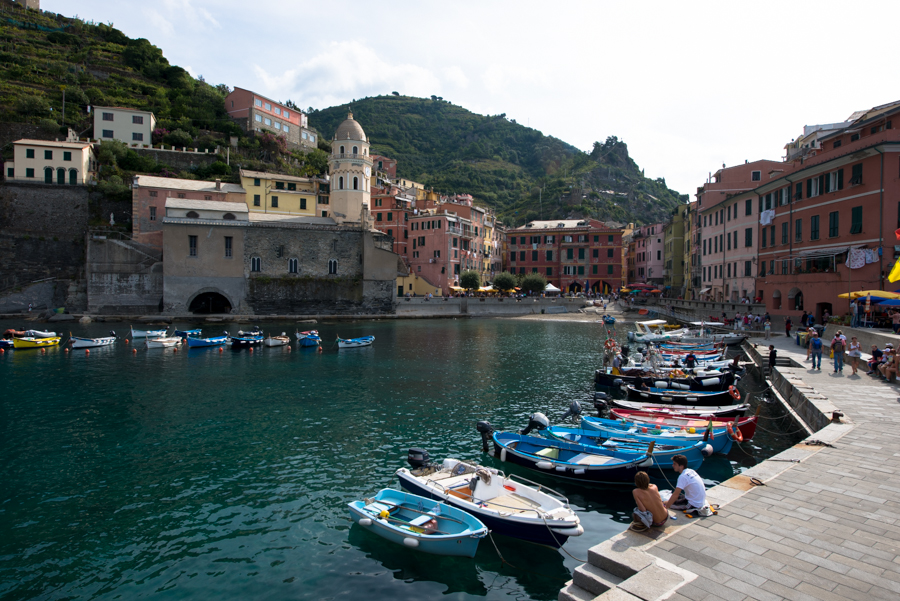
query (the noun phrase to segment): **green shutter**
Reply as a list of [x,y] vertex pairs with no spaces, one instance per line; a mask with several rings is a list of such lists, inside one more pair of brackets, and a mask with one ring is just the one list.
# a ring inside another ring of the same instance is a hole
[[838,190],[842,190],[843,188],[844,173],[844,169],[842,168],[838,170],[837,187]]
[[810,178],[811,179],[807,179],[807,185],[806,196],[811,198],[812,194],[812,179]]

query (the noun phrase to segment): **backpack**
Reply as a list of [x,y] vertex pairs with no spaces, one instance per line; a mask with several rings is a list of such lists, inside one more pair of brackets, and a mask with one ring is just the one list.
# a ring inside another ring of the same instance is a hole
[[821,339],[817,337],[812,340],[811,345],[813,349],[818,350],[822,348],[822,341]]
[[843,341],[839,338],[836,337],[832,342],[832,350],[835,352],[843,352]]

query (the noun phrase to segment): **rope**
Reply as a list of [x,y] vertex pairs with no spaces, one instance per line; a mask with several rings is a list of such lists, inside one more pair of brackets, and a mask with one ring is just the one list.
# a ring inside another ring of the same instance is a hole
[[584,563],[588,563],[587,559],[583,560],[575,557],[563,548],[563,544],[559,543],[555,536],[555,535],[546,520],[545,516],[542,514],[540,514],[542,520],[550,533],[551,536],[558,546],[558,548],[571,558],[579,562]]
[[506,564],[515,569],[519,569],[512,564],[505,560],[500,552],[498,547],[493,539],[491,531],[488,531],[488,537],[491,541],[491,542],[494,547],[497,554],[501,561],[501,565]]

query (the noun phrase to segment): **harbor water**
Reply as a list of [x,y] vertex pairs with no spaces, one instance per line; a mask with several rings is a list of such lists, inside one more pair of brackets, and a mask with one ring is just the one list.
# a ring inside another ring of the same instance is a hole
[[[589,412],[606,327],[596,323],[510,320],[418,320],[319,324],[324,350],[277,347],[237,351],[212,349],[147,349],[139,343],[66,353],[62,347],[0,354],[0,599],[104,599],[152,597],[156,599],[334,599],[365,595],[367,599],[482,598],[553,599],[592,546],[627,528],[633,504],[630,486],[582,486],[535,475],[482,454],[475,421],[486,418],[499,429],[522,429],[533,411],[543,411],[555,423],[575,399]],[[475,559],[432,557],[387,542],[350,522],[346,504],[398,484],[395,475],[411,446],[426,448],[435,460],[451,457],[483,463],[535,479],[565,494],[580,516],[586,534],[569,540],[562,552],[496,536],[482,541]],[[701,474],[710,485],[797,442],[793,425],[768,404],[755,440],[705,462]],[[374,346],[340,351],[331,343],[338,334],[344,338],[374,334]],[[74,336],[104,336],[112,326],[125,334],[127,325],[96,324],[71,326]],[[266,333],[309,329],[309,325],[263,323]],[[216,324],[204,332],[211,335],[250,327],[246,324]],[[762,386],[745,378],[742,387]],[[22,324],[5,322],[2,330]]]

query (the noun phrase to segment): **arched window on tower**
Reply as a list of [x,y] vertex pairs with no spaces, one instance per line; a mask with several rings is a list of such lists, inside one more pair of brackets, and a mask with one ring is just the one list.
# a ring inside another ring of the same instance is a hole
[[354,177],[353,180],[353,188],[354,190],[358,190],[359,188],[358,181],[358,177]]
[[340,178],[339,176],[339,182],[338,189],[344,189],[344,179],[342,175]]
[[342,146],[340,146],[340,154],[344,154],[345,152],[345,148],[342,144]]
[[354,155],[358,154],[358,148],[357,146],[353,146],[353,153]]
[[337,274],[337,270],[338,264],[337,260],[331,259],[328,263],[328,271],[329,275],[335,275]]

